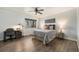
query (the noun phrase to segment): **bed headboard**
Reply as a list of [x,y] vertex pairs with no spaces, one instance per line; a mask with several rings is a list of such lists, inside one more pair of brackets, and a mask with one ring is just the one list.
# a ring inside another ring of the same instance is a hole
[[56,30],[56,19],[54,18],[49,19],[45,20],[45,25],[47,25],[49,30]]

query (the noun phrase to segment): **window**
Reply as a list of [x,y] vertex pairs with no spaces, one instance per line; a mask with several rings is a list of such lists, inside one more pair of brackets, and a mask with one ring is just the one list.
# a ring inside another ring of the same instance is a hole
[[45,20],[45,24],[48,25],[48,29],[51,30],[56,30],[56,22],[55,18],[53,18]]
[[34,19],[25,18],[26,23],[28,28],[36,28],[36,20]]
[[51,18],[53,19],[49,19],[45,20],[45,23],[55,23],[55,18]]

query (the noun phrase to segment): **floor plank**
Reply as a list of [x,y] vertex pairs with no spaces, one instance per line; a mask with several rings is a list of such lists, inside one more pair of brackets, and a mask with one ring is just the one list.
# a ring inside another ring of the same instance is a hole
[[37,39],[33,38],[33,36],[27,36],[29,37],[24,37],[20,39],[9,40],[6,42],[0,42],[0,52],[77,52],[78,51],[77,42],[75,41],[73,41],[65,39],[57,39],[57,38],[53,40],[47,45],[45,47],[45,44],[44,46],[42,42]]

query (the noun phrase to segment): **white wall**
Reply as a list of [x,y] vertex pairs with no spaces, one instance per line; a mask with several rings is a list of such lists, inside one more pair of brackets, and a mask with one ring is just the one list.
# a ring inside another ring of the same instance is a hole
[[77,8],[77,35],[78,39],[77,42],[78,48],[79,50],[79,8]]
[[[69,10],[68,10],[64,12],[59,13],[55,15],[53,15],[46,17],[46,19],[53,18],[57,19],[56,20],[57,30],[59,30],[60,22],[61,24],[66,23],[63,25],[63,29],[65,34],[65,38],[67,39],[76,41],[77,39],[77,19],[76,8],[73,9]],[[44,20],[41,20],[41,23],[45,23],[44,22]],[[41,24],[41,25],[42,25],[43,24]]]
[[[23,35],[28,35],[32,33],[34,32],[32,30],[34,29],[29,28],[29,30],[26,26],[25,20],[26,19],[24,18],[29,16],[23,13],[21,13],[21,11],[23,12],[23,8],[13,8],[9,7],[11,8],[0,8],[0,40],[3,40],[3,30],[4,32],[7,28],[12,27],[20,23],[24,26],[23,29]],[[19,9],[18,11],[16,10]],[[22,10],[20,10],[20,9],[21,9]]]
[[56,23],[57,21],[58,27],[59,25],[60,27],[59,22],[63,24],[64,23],[65,23],[63,27],[64,32],[65,34],[65,38],[67,38],[73,40],[77,40],[77,18],[76,9],[73,9],[71,10],[57,14],[54,16],[56,19]]
[[5,10],[1,10],[0,8],[0,40],[3,40],[3,32],[6,28],[11,27],[19,23],[20,21],[20,16],[16,13]]
[[[27,28],[25,20],[25,18],[34,18],[37,16],[34,17],[34,14],[25,13],[27,14],[24,13],[24,8],[13,8],[9,7],[11,8],[0,8],[0,40],[3,40],[3,32],[7,27],[11,27],[18,24],[19,23],[20,23],[24,26],[23,29],[23,34],[26,35],[32,34],[34,29],[32,28]],[[76,24],[77,26],[76,17],[76,9],[70,9],[66,11],[59,13],[55,15],[52,14],[52,12],[53,8],[51,11],[51,15],[48,15],[44,18],[41,18],[40,22],[42,22],[38,24],[43,25],[45,19],[50,18],[56,18],[57,25],[59,21],[60,23],[62,20],[67,21],[66,26],[65,24],[66,27],[64,29],[66,38],[71,38],[69,39],[76,40],[77,38],[77,33]],[[41,16],[43,17],[45,15]]]

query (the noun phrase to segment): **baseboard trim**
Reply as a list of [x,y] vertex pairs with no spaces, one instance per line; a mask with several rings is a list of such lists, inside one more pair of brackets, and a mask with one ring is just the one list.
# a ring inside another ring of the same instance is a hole
[[78,52],[79,50],[79,41],[77,40]]
[[77,39],[69,38],[71,37],[67,37],[64,39],[75,41],[77,41]]

